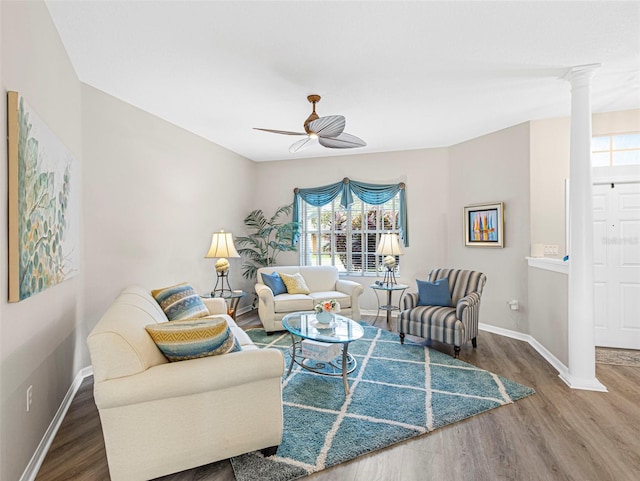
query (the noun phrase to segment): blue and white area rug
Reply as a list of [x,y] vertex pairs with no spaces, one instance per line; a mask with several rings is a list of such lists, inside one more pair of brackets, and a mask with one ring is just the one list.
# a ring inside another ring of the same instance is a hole
[[[407,342],[401,345],[397,334],[366,325],[364,338],[349,344],[349,352],[357,358],[358,368],[349,375],[350,395],[345,395],[341,377],[319,376],[296,365],[290,376],[283,379],[284,436],[276,454],[266,458],[258,451],[231,459],[237,481],[287,481],[299,478],[409,438],[425,434],[444,426],[520,399],[534,393],[532,389],[423,346]],[[290,337],[289,333],[278,333],[268,337],[262,328],[246,331],[258,346],[282,349],[288,368]]]

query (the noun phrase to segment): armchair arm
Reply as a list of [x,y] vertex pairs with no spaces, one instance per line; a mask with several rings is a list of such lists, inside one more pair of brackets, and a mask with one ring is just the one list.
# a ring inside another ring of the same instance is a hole
[[266,348],[249,350],[221,355],[157,365],[139,374],[118,378],[96,383],[94,387],[95,402],[100,409],[105,409],[164,399],[174,398],[223,389],[269,378],[280,378],[284,372],[284,358],[279,350]]
[[466,321],[465,316],[467,316],[467,320],[470,316],[475,316],[476,321],[478,316],[478,309],[480,302],[480,294],[477,292],[472,292],[458,301],[456,308],[456,316],[458,320]]
[[202,298],[203,302],[209,311],[211,315],[223,314],[227,314],[227,305],[224,299],[220,298]]
[[402,303],[403,305],[402,310],[412,309],[418,305],[418,293],[417,293],[409,292],[411,293],[407,293],[403,296]]

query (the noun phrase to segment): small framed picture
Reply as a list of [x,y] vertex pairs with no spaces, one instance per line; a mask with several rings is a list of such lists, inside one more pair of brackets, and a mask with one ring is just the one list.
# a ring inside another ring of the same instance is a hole
[[478,247],[504,247],[504,205],[501,201],[494,203],[473,205],[464,207],[464,218],[465,246]]

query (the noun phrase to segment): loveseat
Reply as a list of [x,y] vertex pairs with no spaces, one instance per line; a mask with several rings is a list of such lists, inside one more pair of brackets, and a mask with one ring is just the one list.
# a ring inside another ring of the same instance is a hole
[[108,309],[87,338],[94,374],[94,396],[101,420],[111,480],[118,481],[147,480],[256,450],[274,447],[280,444],[283,431],[281,377],[285,369],[282,353],[273,349],[258,349],[227,314],[225,301],[221,299],[202,299],[211,316],[224,318],[243,350],[237,352],[169,363],[147,332],[145,326],[167,322],[168,318],[147,289],[133,286],[125,289]]
[[[273,266],[258,269],[255,291],[258,297],[258,314],[266,332],[283,331],[282,318],[292,312],[313,310],[315,305],[322,300],[335,299],[340,303],[340,314],[357,321],[361,319],[359,303],[359,298],[363,291],[362,285],[353,281],[340,279],[337,268],[333,266]],[[275,295],[271,289],[263,281],[262,273],[269,274],[275,273],[300,274],[311,292],[307,294],[291,294],[287,292]]]

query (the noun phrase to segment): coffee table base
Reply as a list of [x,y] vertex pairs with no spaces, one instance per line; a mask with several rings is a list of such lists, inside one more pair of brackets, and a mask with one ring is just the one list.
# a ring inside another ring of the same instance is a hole
[[294,335],[291,333],[292,343],[289,349],[291,359],[287,375],[287,378],[291,373],[294,363],[311,372],[325,376],[338,377],[342,377],[344,386],[345,394],[349,394],[349,389],[347,375],[354,371],[357,366],[357,361],[352,355],[348,353],[348,343],[342,343],[343,347],[340,365],[335,363],[335,359],[331,361],[319,361],[309,358],[302,357],[302,340],[296,341]]

